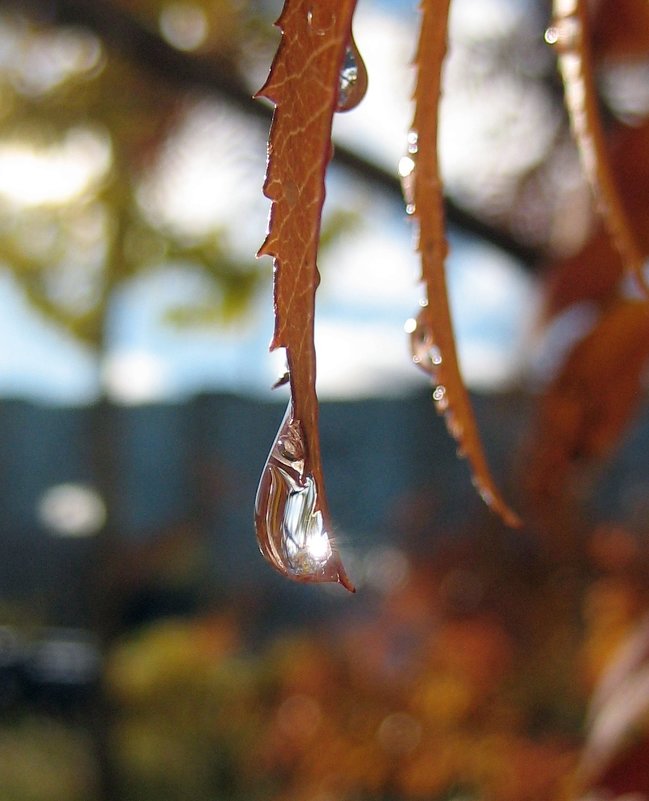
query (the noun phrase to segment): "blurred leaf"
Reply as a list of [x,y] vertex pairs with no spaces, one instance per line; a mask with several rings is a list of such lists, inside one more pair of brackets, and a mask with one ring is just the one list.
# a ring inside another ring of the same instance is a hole
[[572,131],[580,151],[582,166],[596,200],[596,207],[625,267],[634,278],[643,291],[649,294],[649,288],[645,283],[643,254],[623,201],[619,185],[611,164],[597,98],[594,61],[592,57],[590,32],[592,11],[586,0],[578,0],[573,4],[566,5],[559,0],[555,0],[553,25],[549,30],[549,41],[556,45],[558,52],[558,63],[564,83],[566,107],[570,118]]
[[641,384],[649,357],[649,306],[643,301],[619,300],[606,309],[592,331],[573,348],[556,378],[540,401],[537,426],[534,432],[532,462],[528,478],[530,488],[537,499],[553,497],[562,490],[577,463],[603,457],[615,446],[640,401]]
[[484,501],[510,526],[520,525],[519,519],[507,506],[496,487],[487,464],[473,413],[458,365],[445,276],[445,261],[448,250],[444,227],[443,196],[437,156],[438,102],[441,92],[441,75],[446,46],[447,19],[449,3],[429,0],[422,5],[421,28],[416,63],[418,76],[415,92],[416,111],[409,143],[408,166],[411,170],[404,180],[415,186],[411,190],[406,184],[406,201],[409,211],[416,216],[419,224],[418,249],[421,255],[422,279],[425,283],[427,303],[421,310],[413,336],[415,361],[432,376],[434,388],[433,396],[438,410],[444,414],[448,427],[471,466],[474,483]]
[[649,762],[647,758],[649,707],[649,618],[644,617],[631,632],[619,648],[594,691],[589,711],[587,739],[582,753],[577,774],[583,786],[602,788],[615,794],[630,793],[649,793]]
[[[550,318],[572,304],[581,300],[594,300],[601,304],[608,302],[618,293],[623,272],[623,264],[608,234],[598,225],[579,251],[566,257],[551,265],[546,278],[546,294],[544,314]],[[649,120],[637,126],[624,126],[617,124],[609,135],[611,164],[629,222],[632,227],[643,256],[649,255],[649,193],[645,190],[649,183]]]

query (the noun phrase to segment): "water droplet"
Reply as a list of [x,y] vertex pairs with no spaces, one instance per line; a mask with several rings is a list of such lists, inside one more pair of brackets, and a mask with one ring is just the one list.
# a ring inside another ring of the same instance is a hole
[[412,318],[406,322],[406,332],[410,334],[411,353],[413,362],[419,366],[430,375],[435,377],[438,367],[443,363],[443,357],[439,347],[435,344],[432,332],[427,325],[422,323],[420,318],[416,319]]
[[404,198],[406,213],[409,215],[414,215],[416,209],[415,196],[415,170],[416,164],[414,159],[410,156],[403,156],[400,160],[398,166],[398,172],[401,184],[402,193]]
[[558,42],[559,34],[558,30],[556,26],[552,25],[545,30],[544,38],[547,44],[553,45]]
[[442,357],[440,349],[436,345],[432,345],[428,352],[428,356],[431,363],[436,366],[440,365],[442,362]]
[[545,32],[545,42],[557,48],[560,52],[575,51],[580,45],[583,32],[581,22],[577,16],[571,15],[555,19]]
[[415,318],[408,318],[404,324],[404,332],[408,334],[414,333],[417,327],[417,322]]
[[433,398],[439,411],[445,411],[448,406],[448,401],[447,396],[446,387],[442,385],[435,386],[433,393]]
[[327,9],[323,9],[321,3],[314,3],[307,9],[307,23],[312,33],[319,36],[323,36],[332,28],[336,21],[336,16]]
[[417,151],[417,134],[411,131],[408,137],[408,155],[403,156],[400,160],[398,166],[398,172],[401,183],[402,192],[406,206],[406,213],[410,215],[414,214],[416,209],[415,194],[416,161],[414,157]]
[[415,163],[411,156],[405,156],[400,159],[398,166],[398,172],[401,178],[405,178],[411,175],[415,167]]
[[418,150],[418,133],[414,130],[410,130],[407,136],[407,148],[409,154],[416,154]]
[[368,78],[366,67],[355,43],[352,37],[346,49],[339,77],[339,90],[336,111],[341,112],[348,111],[356,107],[362,100],[367,90]]
[[321,509],[318,486],[308,466],[305,440],[300,423],[292,417],[292,408],[290,403],[262,473],[255,504],[255,524],[260,551],[279,572],[298,581],[339,582],[352,589],[327,530],[327,524]]

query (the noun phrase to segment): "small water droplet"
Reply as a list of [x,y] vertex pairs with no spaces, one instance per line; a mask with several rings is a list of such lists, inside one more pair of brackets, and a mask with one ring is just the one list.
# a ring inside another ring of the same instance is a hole
[[557,27],[552,25],[545,30],[544,38],[547,44],[553,45],[557,43],[559,37],[559,33]]
[[428,357],[432,365],[439,366],[442,362],[442,357],[440,349],[436,345],[432,345],[428,352]]
[[368,82],[367,69],[355,43],[352,37],[346,49],[339,77],[339,90],[336,111],[343,112],[353,109],[361,102],[367,90]]
[[417,136],[412,130],[408,136],[408,155],[403,156],[398,163],[398,172],[406,208],[406,213],[410,215],[414,214],[416,209],[415,196],[416,163],[415,156],[417,149],[416,140]]
[[307,10],[307,23],[312,33],[319,36],[323,36],[332,28],[336,21],[336,16],[327,9],[323,9],[320,3],[313,3]]
[[437,368],[443,363],[443,357],[439,347],[435,344],[432,332],[427,325],[422,323],[420,318],[416,319],[412,318],[406,322],[406,332],[410,334],[410,341],[412,358],[413,362],[419,366],[430,375],[434,377],[437,373]]
[[442,385],[438,385],[433,392],[433,399],[436,404],[438,409],[442,410],[448,407],[448,402],[446,392],[446,387]]
[[567,52],[576,50],[580,45],[583,32],[581,23],[578,16],[570,15],[554,20],[545,32],[544,36],[546,43],[555,47],[561,52]]
[[417,327],[417,322],[415,318],[408,318],[404,324],[404,332],[408,334],[414,333]]
[[401,184],[401,188],[405,203],[405,210],[408,215],[412,215],[416,212],[415,193],[415,169],[416,165],[414,159],[409,156],[405,156],[400,159],[398,166],[398,171]]
[[407,136],[407,145],[408,153],[412,155],[418,153],[418,133],[414,130],[410,130]]
[[400,160],[398,166],[398,172],[401,178],[405,178],[411,175],[415,167],[415,163],[411,156],[403,156]]
[[262,473],[255,503],[255,524],[260,551],[280,573],[299,581],[326,581],[339,582],[351,588],[327,530],[327,525],[320,506],[318,486],[308,467],[305,441],[300,423],[292,417],[292,408],[290,403]]

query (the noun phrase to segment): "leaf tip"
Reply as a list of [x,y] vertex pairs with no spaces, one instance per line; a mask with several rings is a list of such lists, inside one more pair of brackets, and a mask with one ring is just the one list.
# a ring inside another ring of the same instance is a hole
[[356,588],[347,575],[345,570],[341,563],[338,567],[338,576],[337,580],[339,584],[351,593],[356,595]]

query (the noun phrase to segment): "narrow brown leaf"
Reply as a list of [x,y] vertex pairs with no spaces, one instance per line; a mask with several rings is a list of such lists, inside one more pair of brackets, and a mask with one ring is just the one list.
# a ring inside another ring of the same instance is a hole
[[599,113],[592,61],[590,37],[590,21],[587,0],[554,0],[554,21],[546,33],[547,42],[556,46],[558,53],[558,63],[565,87],[565,100],[575,138],[580,152],[583,168],[596,200],[598,210],[627,270],[629,270],[645,293],[649,295],[649,290],[643,274],[644,260],[617,186],[610,163]]
[[[282,38],[267,81],[259,94],[276,104],[268,143],[268,164],[264,192],[272,200],[268,235],[259,253],[274,257],[274,285],[275,329],[270,349],[286,348],[291,394],[291,410],[279,433],[289,431],[303,453],[301,480],[310,475],[314,497],[310,512],[323,522],[325,532],[330,531],[329,514],[325,493],[319,436],[314,335],[315,294],[319,279],[316,262],[322,209],[325,196],[325,175],[331,152],[331,128],[333,115],[339,100],[340,74],[351,37],[351,22],[356,0],[287,0],[277,25],[282,29]],[[263,553],[279,571],[299,581],[337,581],[352,590],[334,544],[314,569],[296,569],[287,564],[286,555],[276,543],[262,542],[270,536],[263,516],[257,511],[257,529]],[[267,491],[272,484],[269,471],[273,457],[272,450],[259,489]]]
[[412,334],[414,361],[431,375],[434,387],[433,396],[438,410],[444,413],[448,428],[471,465],[474,483],[484,501],[510,526],[521,525],[518,516],[507,506],[495,485],[486,460],[469,399],[458,366],[445,277],[445,260],[448,250],[444,220],[442,187],[439,175],[437,148],[438,108],[441,89],[441,71],[446,49],[446,36],[449,0],[423,0],[419,44],[416,58],[417,80],[415,94],[416,108],[412,131],[409,137],[409,155],[404,161],[404,190],[408,212],[417,218],[419,225],[418,249],[422,259],[422,279],[426,287],[427,304],[422,308]]

